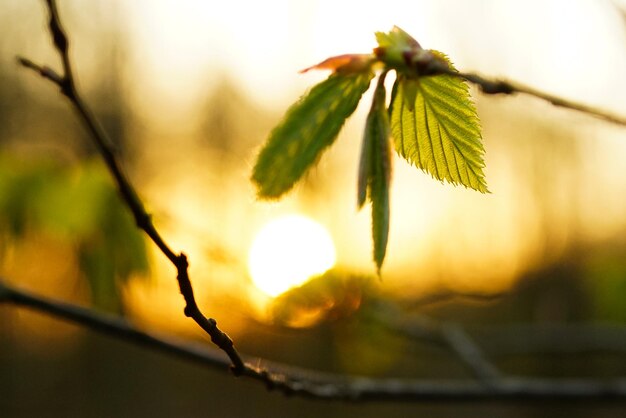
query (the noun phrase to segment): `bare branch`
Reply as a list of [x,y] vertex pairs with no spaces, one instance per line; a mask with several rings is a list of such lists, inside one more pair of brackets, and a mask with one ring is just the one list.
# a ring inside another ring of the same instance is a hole
[[62,87],[64,81],[62,77],[49,67],[45,66],[41,66],[33,62],[28,59],[22,57],[18,57],[17,60],[19,64],[27,68],[37,72],[43,77],[51,81],[56,84],[60,87]]
[[433,62],[433,75],[440,74],[446,74],[462,78],[478,86],[483,93],[491,95],[496,94],[501,94],[510,95],[518,93],[529,95],[546,101],[556,106],[578,111],[582,112],[615,124],[626,126],[626,118],[583,104],[567,100],[560,97],[549,94],[528,86],[516,82],[500,80],[491,80],[474,73],[457,72],[438,62]]
[[175,341],[171,339],[157,336],[138,330],[122,318],[98,312],[76,305],[46,298],[8,286],[0,279],[0,303],[4,302],[30,308],[47,314],[91,329],[103,334],[109,335],[134,344],[148,347],[153,350],[166,352],[168,354],[199,362],[205,366],[227,371],[230,362],[222,356],[218,350],[209,351],[201,347]]
[[[464,380],[446,380],[402,379],[387,378],[381,379],[330,374],[293,367],[256,358],[249,358],[240,371],[242,375],[262,383],[270,390],[275,390],[285,394],[317,399],[351,401],[404,401],[411,402],[434,401],[482,401],[525,400],[532,401],[555,400],[626,400],[626,379],[622,378],[604,381],[592,379],[550,379],[515,377],[494,377],[488,384]],[[133,344],[191,361],[212,369],[226,370],[230,363],[216,352],[140,331],[121,318],[96,312],[82,307],[45,298],[9,286],[0,281],[0,303],[8,303],[33,309],[89,328],[93,330]],[[263,364],[263,367],[254,367],[249,364]]]
[[500,373],[495,365],[489,361],[483,351],[463,329],[459,324],[440,322],[435,321],[422,315],[407,318],[397,306],[387,303],[381,303],[377,310],[377,314],[370,317],[380,325],[393,332],[416,341],[426,342],[447,348],[458,357],[461,362],[467,367],[474,376],[486,384],[491,384],[494,379],[500,378]]
[[551,324],[513,324],[497,327],[487,327],[480,330],[480,341],[484,343],[485,350],[494,355],[563,353],[574,354],[590,353],[594,352],[603,353],[613,352],[618,353],[626,353],[626,329],[622,324],[599,323],[568,323],[562,324],[555,323]]
[[449,346],[465,364],[469,366],[475,376],[486,383],[490,383],[495,379],[500,377],[500,373],[494,364],[489,361],[479,346],[475,344],[471,338],[463,329],[460,325],[447,323],[441,326],[441,334]]
[[63,67],[63,75],[59,75],[48,67],[38,65],[25,58],[18,58],[18,62],[23,66],[37,72],[46,79],[51,81],[58,86],[80,116],[115,182],[121,197],[132,213],[138,227],[143,230],[177,269],[177,278],[180,290],[186,302],[184,312],[186,316],[191,318],[204,330],[210,335],[212,341],[228,355],[232,363],[232,369],[235,374],[239,374],[243,368],[243,362],[236,350],[230,337],[218,328],[215,319],[205,317],[197,305],[188,273],[188,262],[184,253],[176,254],[166,243],[154,225],[135,189],[124,172],[107,135],[77,90],[69,55],[69,43],[60,19],[55,0],[46,0],[50,16],[49,29],[56,49],[61,58]]

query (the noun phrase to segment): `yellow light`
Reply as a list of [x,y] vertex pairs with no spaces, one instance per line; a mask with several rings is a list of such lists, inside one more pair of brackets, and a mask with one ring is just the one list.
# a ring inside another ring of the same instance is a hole
[[267,224],[257,235],[251,247],[249,255],[249,271],[253,282],[262,291],[271,296],[276,296],[294,287],[301,285],[313,276],[322,274],[335,264],[335,250],[333,242],[327,230],[320,224],[306,217],[297,215],[289,215],[277,219]]

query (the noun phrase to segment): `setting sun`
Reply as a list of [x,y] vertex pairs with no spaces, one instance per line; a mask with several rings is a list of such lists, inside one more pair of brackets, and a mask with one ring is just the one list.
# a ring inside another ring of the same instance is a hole
[[291,215],[276,219],[265,225],[257,235],[251,247],[249,255],[249,269],[252,280],[257,287],[265,293],[271,296],[276,296],[293,287],[299,286],[311,277],[323,273],[333,266],[335,262],[335,248],[332,240],[326,229],[318,223],[306,217],[297,215]]

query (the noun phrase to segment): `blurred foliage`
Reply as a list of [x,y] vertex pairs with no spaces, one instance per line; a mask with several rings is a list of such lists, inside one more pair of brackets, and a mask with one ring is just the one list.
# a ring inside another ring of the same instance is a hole
[[331,269],[322,275],[314,278],[302,285],[285,292],[274,300],[272,307],[272,319],[279,325],[294,327],[305,327],[313,325],[319,322],[327,322],[345,318],[350,316],[360,308],[364,298],[373,293],[372,277],[360,276],[335,269]]
[[70,165],[63,165],[49,161],[25,161],[5,155],[0,155],[0,241],[18,240],[25,237],[27,232],[46,234],[61,240],[70,241],[75,248],[80,262],[80,270],[89,284],[93,303],[97,307],[112,311],[121,311],[121,306],[117,286],[135,273],[145,272],[148,267],[145,241],[117,194],[103,165],[98,162],[88,160]]
[[275,325],[296,328],[309,327],[307,333],[330,331],[324,335],[332,345],[332,356],[338,368],[344,372],[375,375],[387,372],[396,367],[403,357],[409,341],[395,334],[385,325],[371,318],[381,316],[381,300],[390,296],[380,294],[375,277],[359,275],[352,272],[339,269],[332,269],[325,273],[296,288],[291,289],[274,300],[272,307],[272,315]]
[[624,257],[624,251],[619,251],[618,246],[608,251],[597,252],[589,257],[584,267],[588,282],[588,289],[591,296],[592,304],[595,314],[602,320],[614,322],[626,322],[626,305],[624,302],[624,295],[626,295],[626,260]]

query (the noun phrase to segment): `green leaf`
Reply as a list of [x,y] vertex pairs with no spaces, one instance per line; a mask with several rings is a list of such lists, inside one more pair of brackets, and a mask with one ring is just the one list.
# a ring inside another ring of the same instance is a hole
[[294,185],[318,158],[325,149],[333,143],[345,121],[355,110],[362,95],[368,88],[373,75],[369,68],[365,71],[352,73],[336,72],[315,87],[289,109],[280,124],[274,129],[258,157],[253,171],[252,180],[256,184],[259,198],[277,198],[291,189]]
[[374,51],[377,57],[387,64],[388,67],[395,68],[403,68],[407,66],[407,53],[409,56],[414,54],[422,49],[419,43],[406,32],[397,26],[394,26],[390,32],[376,32],[375,35],[378,45]]
[[[413,80],[400,75],[394,87],[395,93],[391,107],[391,128],[396,150],[399,154],[417,167],[427,172],[440,181],[445,180],[453,184],[460,184],[484,193],[489,193],[483,173],[484,163],[484,150],[481,137],[481,129],[475,107],[471,100],[467,84],[462,79],[447,75],[426,76],[417,78],[417,92],[413,108],[407,105],[405,98]],[[436,51],[432,51],[437,57],[445,60],[453,68],[446,56]]]
[[391,173],[391,161],[389,115],[385,107],[386,93],[384,84],[385,72],[379,78],[373,99],[370,111],[367,117],[359,167],[358,190],[358,202],[359,209],[364,203],[367,194],[372,202],[372,234],[374,245],[373,256],[379,273],[385,257],[388,239],[390,206],[389,199],[389,189]]

